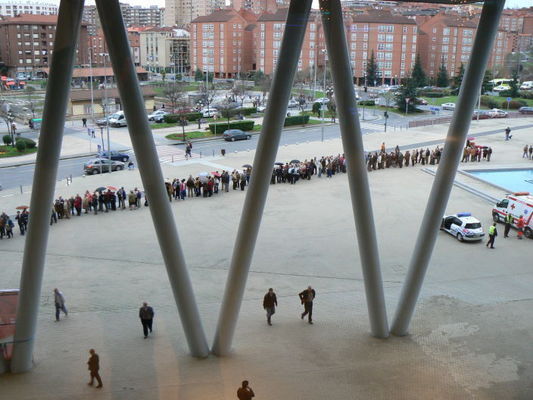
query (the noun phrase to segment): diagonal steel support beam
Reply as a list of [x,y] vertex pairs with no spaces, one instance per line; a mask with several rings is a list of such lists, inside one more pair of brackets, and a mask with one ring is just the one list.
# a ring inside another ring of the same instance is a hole
[[401,336],[407,334],[409,326],[430,260],[435,244],[441,220],[446,208],[467,136],[473,112],[489,57],[497,32],[500,18],[505,2],[504,0],[486,0],[483,7],[469,63],[463,78],[458,100],[448,132],[442,157],[437,171],[423,219],[423,228],[420,228],[416,243],[393,323],[391,333]]
[[30,207],[31,213],[23,257],[13,354],[10,370],[14,373],[26,372],[32,368],[32,356],[36,332],[39,304],[49,231],[50,214],[53,201],[60,154],[71,81],[84,4],[84,0],[62,0],[60,4],[51,68],[47,86],[39,144],[33,181]]
[[235,244],[212,350],[215,355],[223,356],[230,352],[232,342],[243,297],[248,274],[258,234],[279,142],[294,78],[310,12],[312,0],[291,0],[284,33],[279,55],[277,68],[273,79],[266,112],[255,156],[250,184],[246,197]]
[[365,288],[371,331],[374,336],[381,338],[387,338],[389,334],[376,234],[367,173],[365,166],[362,133],[357,110],[353,81],[353,76],[348,53],[340,0],[319,0],[327,49],[331,62],[331,70],[334,88],[335,100],[339,114],[339,121],[344,151],[347,159],[347,170],[353,211],[357,234],[361,262],[364,278]]
[[95,0],[108,47],[113,69],[116,79],[133,147],[136,155],[143,184],[150,203],[150,210],[174,296],[191,353],[194,357],[207,357],[209,350],[186,265],[175,222],[165,189],[163,176],[151,130],[149,126],[143,98],[139,85],[118,0]]

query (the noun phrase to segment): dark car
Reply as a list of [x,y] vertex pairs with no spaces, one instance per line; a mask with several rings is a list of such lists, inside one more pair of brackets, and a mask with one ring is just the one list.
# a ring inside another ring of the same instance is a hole
[[104,118],[96,120],[96,125],[99,126],[105,126],[109,123],[108,122],[109,117],[105,117],[107,118]]
[[97,159],[92,159],[87,161],[84,165],[84,170],[85,174],[90,175],[109,172],[110,171],[119,171],[124,169],[125,165],[123,162],[117,161],[112,161],[112,160],[96,158]]
[[114,161],[117,161],[128,162],[130,157],[128,154],[119,152],[117,151],[111,151],[110,154],[106,151],[98,154],[99,159],[100,158],[109,159],[109,158]]
[[228,141],[243,140],[251,139],[251,135],[241,130],[237,129],[229,129],[231,130],[226,130],[223,134],[223,136],[224,140]]
[[520,107],[518,111],[523,114],[533,114],[533,107]]

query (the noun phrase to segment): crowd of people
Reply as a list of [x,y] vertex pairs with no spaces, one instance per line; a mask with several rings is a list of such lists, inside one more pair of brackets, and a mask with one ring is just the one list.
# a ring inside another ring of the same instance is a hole
[[[65,198],[60,196],[53,202],[50,218],[51,225],[61,220],[67,220],[72,217],[90,213],[96,214],[128,209],[133,211],[149,204],[145,193],[136,187],[130,190],[121,187],[105,186],[92,191],[87,190],[83,195],[78,194]],[[250,181],[252,166],[245,164],[242,170],[202,173],[195,177],[180,178],[164,181],[169,201],[175,201],[201,197],[207,198],[232,190],[244,191]],[[300,180],[310,180],[313,176],[330,178],[339,173],[346,173],[346,160],[344,154],[330,155],[303,160],[293,160],[285,163],[277,162],[273,167],[270,184],[295,184]],[[365,157],[368,171],[396,167],[439,164],[442,152],[439,146],[432,150],[428,148],[402,152],[397,145],[393,151],[387,151],[383,142],[379,151],[366,153]],[[12,237],[16,221],[22,236],[26,233],[30,212],[22,205],[16,215],[12,218],[4,212],[0,216],[0,239]],[[468,141],[463,161],[490,160],[492,152],[491,148],[475,146]]]

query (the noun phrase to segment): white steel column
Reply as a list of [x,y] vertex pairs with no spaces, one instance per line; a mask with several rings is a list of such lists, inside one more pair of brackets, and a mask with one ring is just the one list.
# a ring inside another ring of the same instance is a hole
[[192,356],[205,357],[209,354],[209,350],[186,265],[175,222],[166,191],[160,164],[152,134],[149,125],[143,97],[140,89],[118,0],[95,0],[109,51],[110,57],[126,118],[141,177],[150,205],[150,210],[172,289]]
[[344,151],[346,156],[348,177],[362,269],[364,278],[366,297],[372,335],[381,338],[389,337],[389,332],[380,266],[375,226],[374,222],[368,178],[365,161],[361,127],[359,121],[353,82],[353,75],[348,52],[340,0],[320,0],[320,7],[327,49],[330,56],[331,70],[334,88],[335,100],[339,114],[339,121]]
[[489,57],[497,33],[500,18],[505,2],[504,0],[486,0],[483,7],[469,63],[463,78],[458,100],[448,132],[441,161],[438,168],[416,242],[415,248],[411,260],[406,280],[403,286],[399,303],[396,312],[391,331],[395,335],[406,335],[432,254],[443,215],[446,208],[469,129],[474,109],[481,87],[482,81]]
[[235,244],[212,350],[214,354],[221,356],[229,353],[233,338],[243,297],[248,274],[258,234],[281,134],[294,78],[311,8],[312,0],[291,0],[281,46],[275,75],[273,79],[267,107],[255,156],[250,184],[246,197]]
[[13,355],[10,368],[13,373],[26,372],[32,368],[32,357],[37,325],[40,298],[50,223],[51,208],[53,201],[67,107],[69,96],[72,74],[84,3],[84,0],[61,0],[54,44],[54,49],[46,92],[39,143],[32,188],[30,207],[31,212],[24,250],[16,324]]

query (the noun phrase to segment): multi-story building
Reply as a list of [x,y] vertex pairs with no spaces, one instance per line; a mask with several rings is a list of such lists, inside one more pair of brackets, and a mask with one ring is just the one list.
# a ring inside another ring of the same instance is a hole
[[345,21],[349,54],[355,80],[361,84],[377,84],[381,82],[366,82],[367,63],[373,51],[378,67],[378,75],[382,82],[397,84],[401,78],[409,76],[415,61],[418,50],[418,26],[414,20],[400,15],[393,15],[389,10],[369,10],[363,14],[358,14]]
[[154,72],[163,70],[183,74],[188,74],[190,68],[189,57],[190,34],[186,30],[167,27],[159,28],[154,27],[146,30],[140,31],[140,51],[141,65],[147,69]]
[[[278,60],[282,37],[284,32],[288,9],[286,8],[280,8],[274,13],[264,13],[259,16],[255,28],[255,52],[254,69],[263,71],[266,75],[273,74]],[[309,20],[300,55],[298,70],[313,69],[315,65],[319,68],[323,63],[324,56],[322,50],[324,47],[324,41],[320,40],[321,30],[320,18],[317,13],[312,13]]]
[[165,0],[165,15],[164,26],[172,26],[185,27],[195,19],[200,16],[206,16],[219,9],[225,8],[225,0]]
[[[88,35],[88,63],[93,67],[100,67],[109,66],[110,62],[104,35],[102,30],[98,30],[95,35]],[[141,62],[140,49],[140,34],[143,30],[150,29],[149,27],[131,27],[127,29],[127,34],[134,63],[136,66],[140,66]]]
[[288,0],[232,0],[232,7],[236,10],[246,9],[256,14],[269,13],[274,13],[280,8],[286,8],[290,5]]
[[22,14],[52,15],[58,14],[58,5],[50,1],[28,0],[0,0],[0,16],[13,17]]
[[[160,8],[156,5],[152,5],[148,7],[136,6],[132,6],[126,3],[120,3],[123,19],[126,27],[139,26],[153,26],[158,27],[163,25],[164,9]],[[97,10],[95,5],[89,5],[84,7],[82,20],[88,23],[88,31],[90,35],[96,35],[100,28],[100,23]]]
[[243,9],[239,11],[229,8],[216,11],[209,15],[196,18],[191,22],[191,54],[192,58],[191,65],[192,69],[212,72],[218,77],[230,78],[255,69],[254,60],[254,31],[257,15]]
[[[440,66],[444,63],[448,72],[451,77],[455,76],[458,72],[461,64],[465,64],[469,61],[472,50],[473,42],[477,28],[477,20],[457,16],[438,14],[420,26],[420,50],[422,65],[427,74],[434,77],[437,75]],[[488,64],[488,68],[491,69],[503,63],[506,55],[512,51],[512,40],[509,33],[500,30],[497,35],[493,49]]]
[[[24,14],[9,18],[0,21],[0,59],[8,69],[8,74],[13,75],[17,72],[29,72],[37,74],[43,69],[49,67],[52,57],[57,21],[57,15],[37,15]],[[88,63],[88,52],[87,48],[88,40],[86,24],[82,24],[79,39],[76,57],[76,65],[83,65]]]

